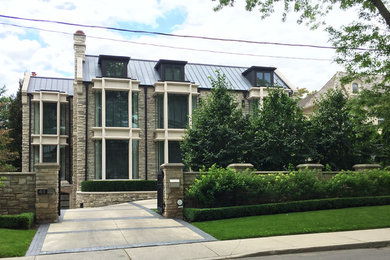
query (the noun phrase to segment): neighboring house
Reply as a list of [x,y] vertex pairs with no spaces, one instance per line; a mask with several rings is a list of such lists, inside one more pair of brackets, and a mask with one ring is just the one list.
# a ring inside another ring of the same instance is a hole
[[303,113],[308,116],[313,114],[316,105],[315,102],[320,100],[329,90],[334,89],[338,89],[342,91],[348,98],[352,98],[358,96],[360,91],[363,89],[371,88],[371,85],[365,83],[361,80],[357,79],[345,85],[341,85],[340,80],[345,74],[344,72],[337,72],[320,90],[313,94],[309,95],[299,101],[298,104],[303,109]]
[[[95,56],[85,55],[85,34],[78,30],[74,35],[75,65],[75,78],[69,79],[37,77],[26,74],[22,91],[23,115],[23,140],[22,171],[33,171],[35,164],[42,162],[56,162],[60,164],[62,182],[72,184],[71,201],[75,200],[76,191],[80,191],[82,181],[99,179],[103,180],[124,179],[155,179],[161,164],[181,162],[180,142],[193,111],[200,99],[209,93],[211,86],[209,77],[215,77],[216,69],[226,75],[227,80],[231,82],[237,100],[247,113],[252,103],[261,106],[263,98],[267,96],[267,87],[279,86],[292,95],[294,88],[281,74],[276,68],[254,66],[250,68],[188,63],[184,61],[168,60],[151,61],[134,59],[124,56],[113,56],[103,55]],[[71,207],[76,205],[71,202]]]

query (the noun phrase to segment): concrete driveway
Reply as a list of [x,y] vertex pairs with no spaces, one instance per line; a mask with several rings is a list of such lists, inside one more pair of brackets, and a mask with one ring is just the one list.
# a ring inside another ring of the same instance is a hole
[[52,224],[41,225],[26,255],[53,254],[53,253],[76,252],[91,251],[109,249],[126,248],[187,243],[211,241],[216,239],[193,226],[181,220],[167,219],[149,209],[156,208],[157,200],[146,200],[141,201],[96,208],[71,209],[62,211],[60,222]]

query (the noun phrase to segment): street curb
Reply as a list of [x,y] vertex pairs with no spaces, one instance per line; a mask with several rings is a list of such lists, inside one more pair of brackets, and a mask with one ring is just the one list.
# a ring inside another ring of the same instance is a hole
[[339,245],[323,246],[315,247],[299,248],[291,249],[273,250],[254,253],[250,253],[238,254],[227,256],[223,256],[216,258],[211,259],[235,259],[245,257],[269,256],[275,255],[292,254],[301,253],[318,252],[327,251],[340,250],[357,249],[374,248],[378,248],[390,246],[390,240],[386,241],[368,242]]

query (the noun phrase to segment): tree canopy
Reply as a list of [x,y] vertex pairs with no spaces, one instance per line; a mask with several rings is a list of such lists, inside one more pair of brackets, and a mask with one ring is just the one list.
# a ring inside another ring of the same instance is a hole
[[191,119],[193,125],[187,127],[185,135],[181,144],[182,153],[185,164],[195,170],[202,168],[204,166],[208,168],[215,164],[224,167],[232,163],[243,162],[243,155],[246,149],[243,135],[248,121],[244,119],[242,112],[229,89],[230,84],[226,79],[225,75],[221,75],[217,70],[217,75],[216,79],[210,78],[212,86],[210,95],[204,98],[194,112]]

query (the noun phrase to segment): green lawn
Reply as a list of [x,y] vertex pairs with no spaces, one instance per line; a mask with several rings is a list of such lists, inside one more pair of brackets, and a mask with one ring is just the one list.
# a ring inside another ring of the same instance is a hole
[[306,233],[329,232],[336,231],[365,229],[390,227],[390,205],[384,206],[361,207],[341,209],[304,212],[283,214],[246,217],[230,219],[199,222],[191,223],[194,225],[218,239],[222,240],[283,235]]
[[6,229],[0,228],[0,257],[5,257],[24,256],[29,247],[30,244],[37,230],[26,230]]

